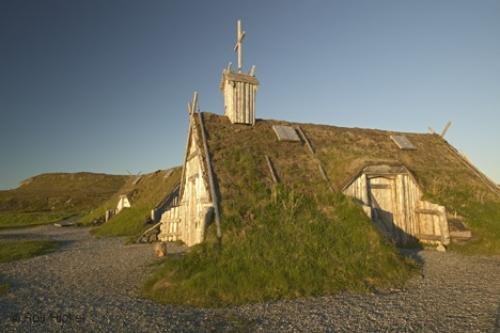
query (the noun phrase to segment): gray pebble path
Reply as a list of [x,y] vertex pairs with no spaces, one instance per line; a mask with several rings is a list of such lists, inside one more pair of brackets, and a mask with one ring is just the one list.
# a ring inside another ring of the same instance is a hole
[[152,244],[125,245],[124,240],[119,238],[97,239],[90,235],[87,228],[40,226],[35,228],[0,231],[0,239],[52,239],[63,241],[63,246],[53,253],[15,262],[0,264],[0,281],[11,284],[9,292],[0,299],[0,332],[261,332],[500,332],[500,257],[470,256],[426,250],[416,254],[424,264],[422,273],[409,281],[404,289],[367,294],[342,293],[332,296],[281,301],[218,309],[198,309],[157,304],[139,297],[139,288],[148,275],[155,260]]

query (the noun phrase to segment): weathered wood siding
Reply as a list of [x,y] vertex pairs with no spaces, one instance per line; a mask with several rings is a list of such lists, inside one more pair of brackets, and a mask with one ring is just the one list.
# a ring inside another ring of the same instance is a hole
[[255,125],[255,106],[256,94],[258,87],[258,81],[252,76],[239,73],[225,72],[223,75],[221,87],[224,99],[224,113],[230,120],[233,123]]
[[162,215],[159,239],[165,241],[181,240],[190,246],[203,242],[205,227],[212,213],[213,207],[207,182],[206,180],[203,156],[200,146],[200,140],[196,130],[192,130],[187,152],[187,156],[184,168],[184,177],[181,184],[182,190],[182,196],[180,199],[179,206],[173,207],[167,211]]
[[183,206],[174,206],[162,214],[159,239],[163,241],[173,241],[182,239],[182,228],[179,226],[184,219],[184,211]]
[[422,192],[413,178],[408,172],[392,173],[376,173],[364,172],[345,188],[344,193],[359,200],[365,211],[385,232],[389,234],[399,242],[406,243],[412,236],[424,241],[439,241],[445,244],[449,244],[449,233],[445,207],[421,200]]

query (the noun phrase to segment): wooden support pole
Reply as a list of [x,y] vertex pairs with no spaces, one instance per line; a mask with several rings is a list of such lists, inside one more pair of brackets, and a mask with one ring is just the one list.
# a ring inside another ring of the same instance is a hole
[[200,125],[200,130],[202,138],[205,156],[207,167],[207,171],[210,188],[210,191],[214,207],[214,215],[216,226],[216,231],[217,237],[220,243],[222,235],[221,233],[220,218],[219,204],[215,188],[215,183],[213,177],[213,173],[211,161],[207,143],[204,123],[202,114],[197,112],[198,116]]
[[274,183],[276,184],[279,183],[279,179],[276,174],[275,170],[270,159],[266,154],[265,156],[265,160],[266,158],[267,165],[270,171],[270,173]]

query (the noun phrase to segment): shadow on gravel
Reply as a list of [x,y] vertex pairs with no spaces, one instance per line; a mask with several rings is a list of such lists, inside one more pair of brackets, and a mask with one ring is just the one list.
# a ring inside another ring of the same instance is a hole
[[17,315],[20,311],[19,307],[13,302],[12,302],[8,296],[10,292],[11,294],[16,288],[16,283],[8,279],[4,276],[0,276],[0,286],[5,285],[8,287],[4,294],[0,294],[0,326],[6,325],[5,323],[13,321],[17,319]]
[[0,297],[0,325],[2,326],[6,326],[6,324],[10,323],[14,323],[18,321],[22,309],[21,309],[16,305],[12,302],[10,302],[4,297]]
[[423,266],[425,262],[425,261],[422,255],[420,255],[421,249],[415,249],[399,248],[399,251],[402,256],[409,258],[415,261],[419,266]]
[[50,240],[51,238],[50,236],[36,233],[11,233],[7,234],[0,234],[0,240],[32,240],[37,239],[46,240]]
[[246,333],[255,332],[256,328],[260,321],[256,319],[252,320],[243,317],[235,314],[226,314],[221,313],[217,314],[212,314],[210,317],[211,321],[202,321],[200,327],[202,331],[209,332],[237,332]]
[[71,240],[55,240],[57,243],[58,244],[56,248],[48,253],[46,254],[49,254],[61,251],[62,250],[64,250],[77,241]]
[[499,303],[497,308],[495,324],[494,331],[494,333],[500,333],[500,303]]

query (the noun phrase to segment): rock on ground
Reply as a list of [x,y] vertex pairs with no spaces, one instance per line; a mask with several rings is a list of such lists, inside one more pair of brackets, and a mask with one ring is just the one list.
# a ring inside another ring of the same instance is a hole
[[219,309],[197,309],[157,304],[139,297],[139,288],[150,270],[149,264],[155,261],[153,244],[124,245],[124,239],[96,239],[89,235],[87,228],[42,226],[33,228],[0,231],[0,239],[53,239],[63,241],[63,246],[56,252],[22,261],[0,264],[0,282],[8,282],[11,286],[9,293],[0,298],[0,332],[20,331],[44,332],[51,331],[86,332],[116,331],[121,332],[156,332],[160,331],[191,332],[227,332],[231,331],[294,332],[500,332],[500,257],[471,256],[467,257],[448,252],[422,251],[417,254],[424,263],[422,274],[409,281],[404,289],[381,293],[367,294],[342,293],[332,296],[272,302]]

